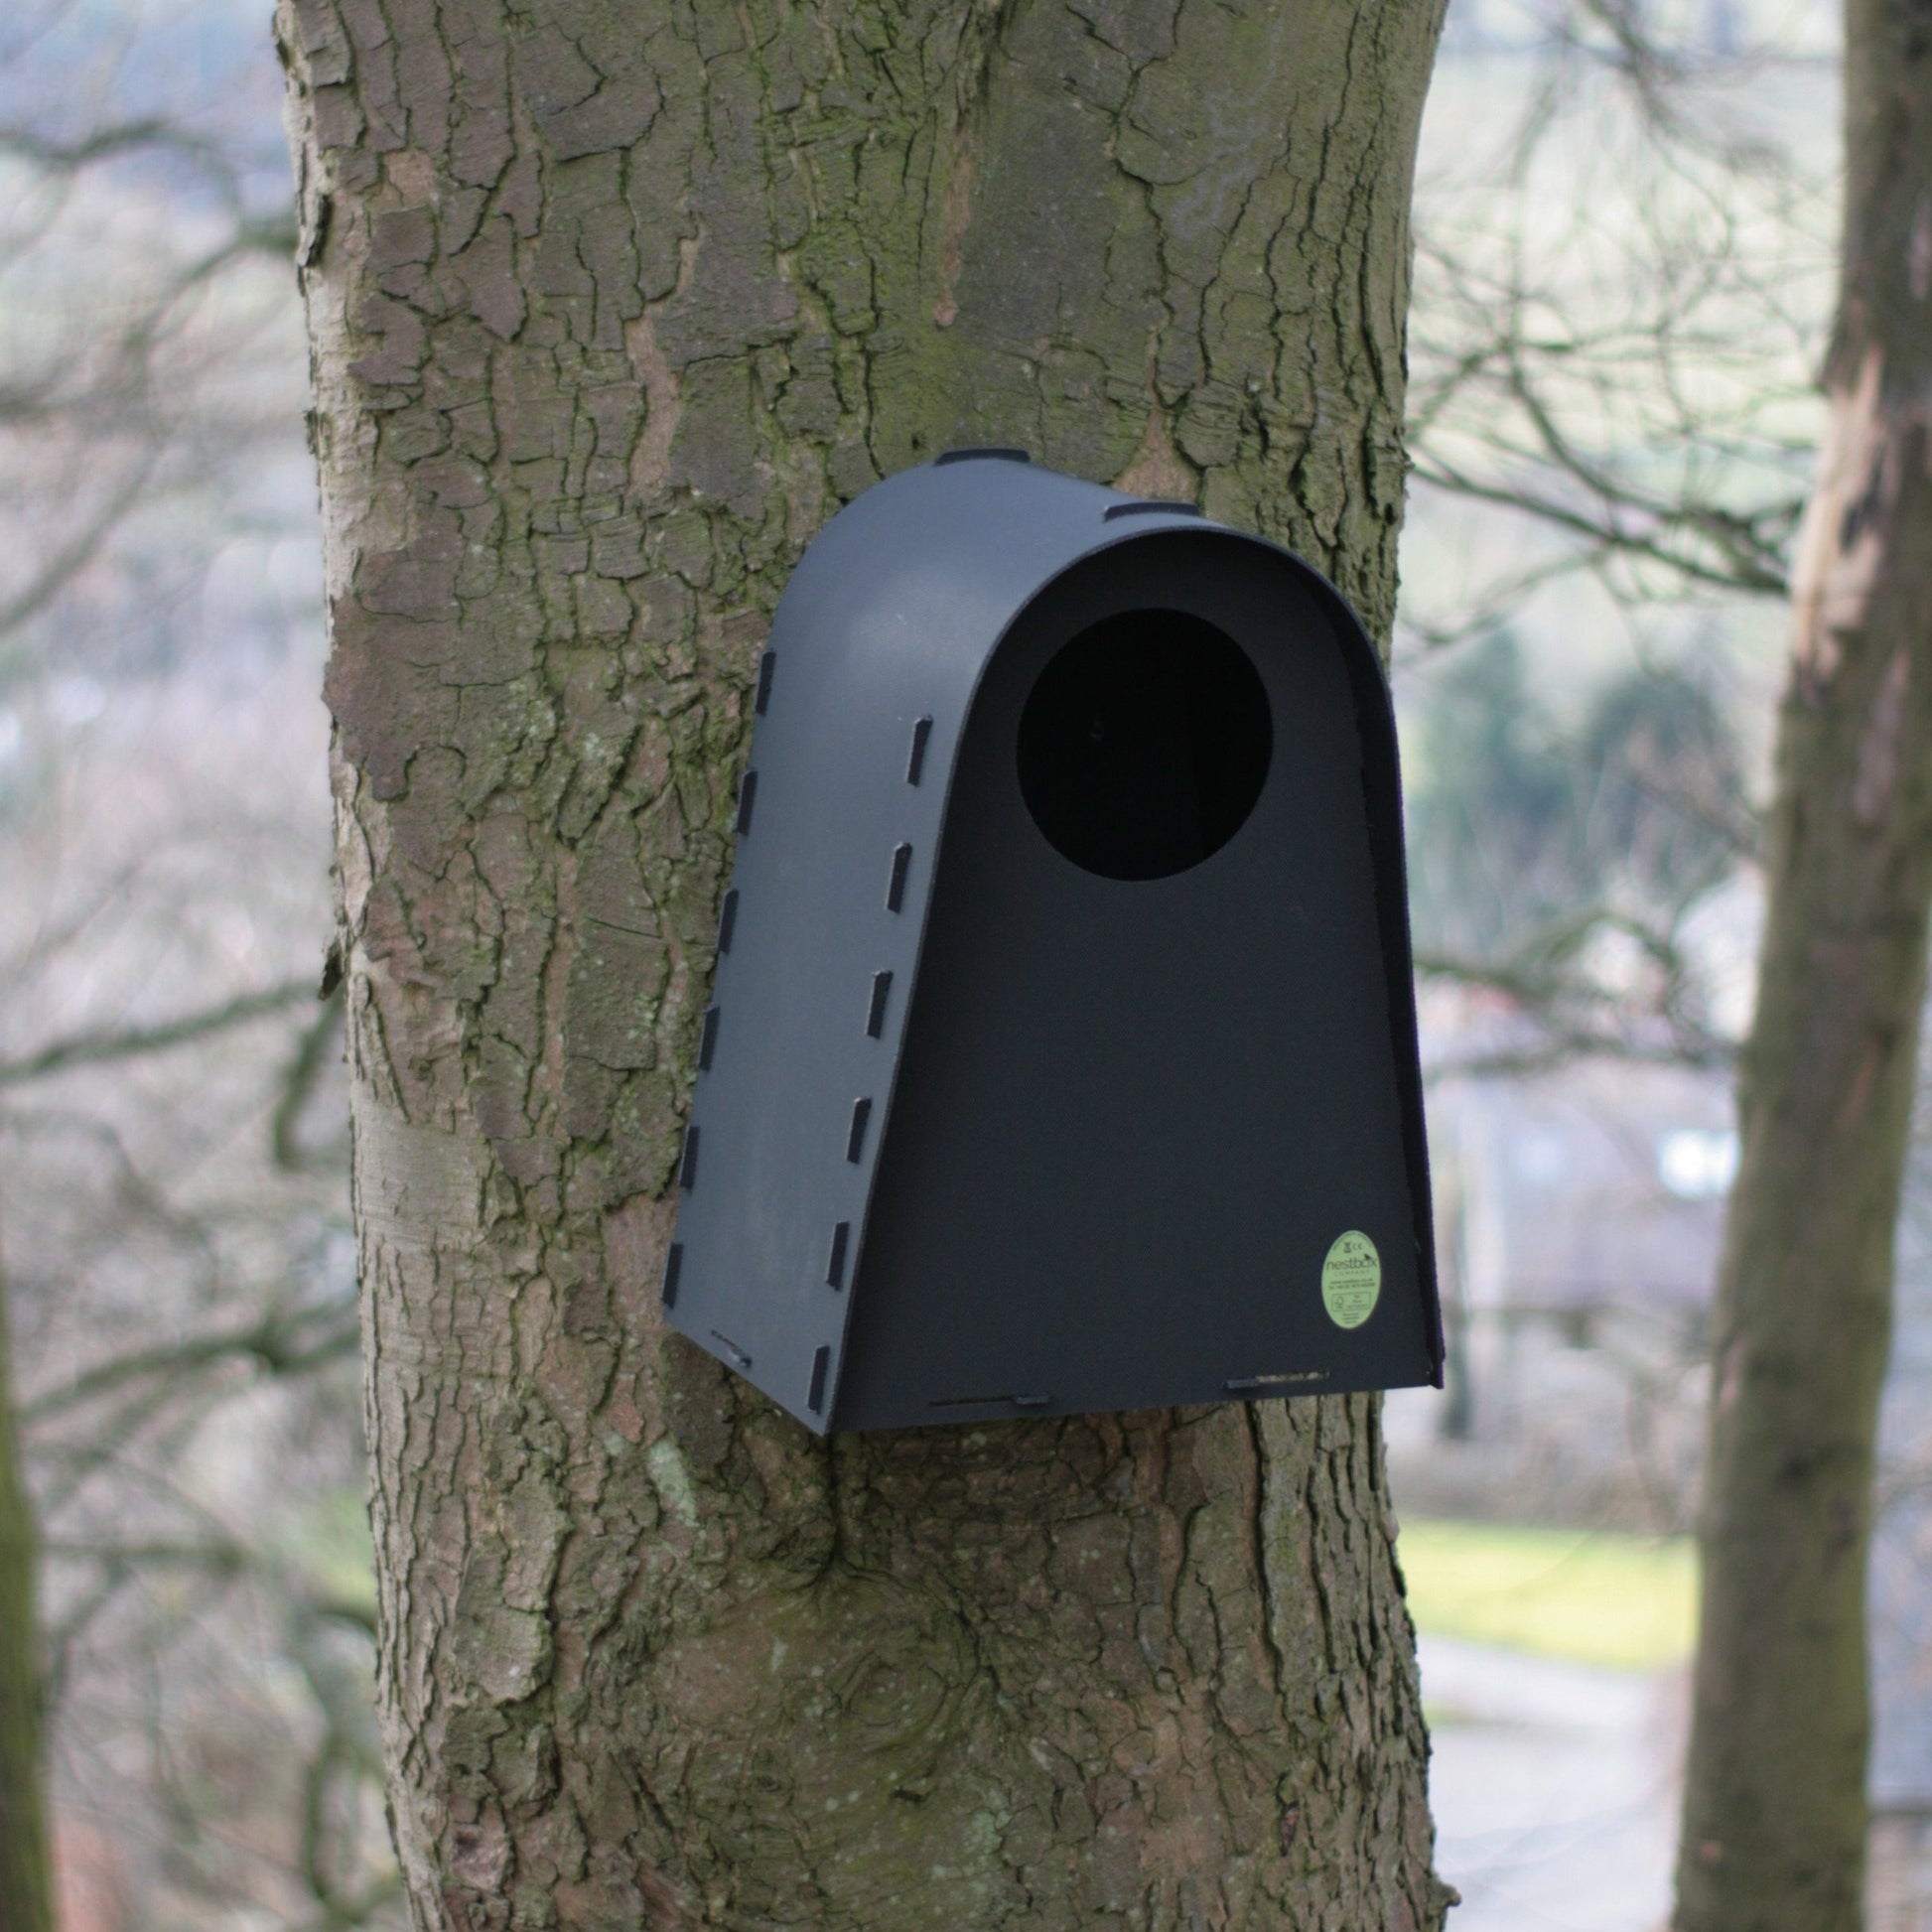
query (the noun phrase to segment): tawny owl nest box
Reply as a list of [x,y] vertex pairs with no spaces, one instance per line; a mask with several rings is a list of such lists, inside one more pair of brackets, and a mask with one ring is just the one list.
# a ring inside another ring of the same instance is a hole
[[1442,1365],[1391,695],[1372,645],[1340,596],[1311,568],[1269,542],[989,452],[959,452],[866,491],[814,541],[785,591],[759,671],[754,744],[738,804],[738,857],[719,931],[715,1005],[706,1013],[663,1299],[671,1322],[819,1433],[1439,1383]]

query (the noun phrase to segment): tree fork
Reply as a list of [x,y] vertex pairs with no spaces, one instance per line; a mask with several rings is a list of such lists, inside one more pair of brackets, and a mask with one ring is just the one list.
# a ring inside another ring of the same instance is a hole
[[1424,1732],[1373,1399],[1351,1398],[839,1439],[822,1446],[659,1324],[655,1293],[759,652],[787,570],[826,515],[879,477],[957,444],[1021,444],[1059,469],[1203,503],[1311,557],[1387,638],[1400,514],[1409,190],[1440,6],[1097,4],[723,0],[281,0],[325,524],[338,853],[380,1614],[378,1686],[397,1841],[419,1927],[1438,1927],[1449,1895],[1432,1874]]
[[1850,0],[1845,80],[1848,165],[1839,314],[1826,373],[1831,415],[1794,572],[1793,659],[1780,722],[1757,1012],[1739,1075],[1740,1162],[1721,1263],[1702,1545],[1705,1577],[1675,1922],[1680,1932],[1856,1932],[1862,1926],[1868,1714],[1864,1622],[1877,1414],[1889,1342],[1894,1235],[1914,1089],[1932,887],[1932,50],[1921,15],[1901,0]]

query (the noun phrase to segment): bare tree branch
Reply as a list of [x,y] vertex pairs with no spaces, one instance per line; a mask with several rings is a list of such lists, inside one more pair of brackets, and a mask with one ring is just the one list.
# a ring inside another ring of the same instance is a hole
[[27,586],[0,604],[0,640],[46,611],[57,596],[97,556],[103,544],[139,500],[152,473],[155,458],[151,453],[138,464],[80,529],[40,566]]
[[273,1311],[245,1329],[200,1333],[175,1342],[138,1349],[100,1363],[72,1377],[63,1386],[20,1404],[17,1414],[29,1426],[138,1382],[177,1383],[197,1370],[243,1358],[276,1375],[305,1372],[351,1355],[359,1344],[356,1308],[351,1302],[286,1311]]
[[88,1032],[55,1042],[10,1061],[0,1061],[0,1089],[47,1077],[79,1066],[117,1062],[175,1048],[287,1010],[315,997],[312,982],[289,980],[265,989],[233,998],[206,1010],[150,1027]]

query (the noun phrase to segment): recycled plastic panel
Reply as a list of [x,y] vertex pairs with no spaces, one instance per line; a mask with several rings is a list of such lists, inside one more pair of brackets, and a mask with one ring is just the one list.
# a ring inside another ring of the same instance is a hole
[[[973,1421],[1440,1382],[1442,1359],[1408,937],[1393,718],[1374,650],[1337,594],[1302,562],[1264,541],[1017,462],[979,457],[908,472],[869,491],[828,525],[786,587],[759,677],[758,711],[664,1288],[668,1319],[817,1431]],[[1380,1295],[1364,1290],[1367,1236],[1379,1263]]]

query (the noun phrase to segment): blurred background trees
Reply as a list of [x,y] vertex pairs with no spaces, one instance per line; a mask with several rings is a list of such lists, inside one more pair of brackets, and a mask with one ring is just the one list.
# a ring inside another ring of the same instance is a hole
[[[1418,311],[1448,321],[1434,396],[1417,411],[1423,491],[1505,512],[1524,531],[1528,556],[1480,580],[1458,618],[1421,617],[1418,634],[1436,644],[1544,609],[1544,647],[1588,635],[1584,605],[1552,623],[1551,587],[1586,579],[1643,662],[1708,694],[1725,672],[1781,662],[1768,638],[1746,657],[1727,649],[1749,605],[1790,599],[1790,652],[1761,864],[1707,706],[1673,704],[1700,785],[1665,778],[1656,729],[1612,682],[1579,705],[1565,773],[1507,732],[1494,739],[1465,825],[1527,917],[1491,898],[1488,952],[1435,960],[1441,975],[1514,996],[1501,1064],[1548,1067],[1580,1052],[1719,1063],[1740,1039],[1740,1117],[1721,1169],[1732,1191],[1709,1335],[1717,1376],[1702,1521],[1705,1587],[1674,1922],[1684,1927],[1849,1927],[1862,1921],[1867,1761],[1865,1589],[1879,1399],[1892,1313],[1893,1234],[1904,1185],[1931,870],[1925,777],[1923,444],[1926,116],[1918,96],[1928,43],[1915,13],[1880,2],[1847,7],[1844,115],[1805,114],[1792,16],[1725,7],[1704,16],[1608,1],[1579,9],[1503,164],[1501,232],[1446,228],[1435,261],[1449,297]],[[1918,1817],[1917,1879],[1875,1886],[1898,1923],[1923,1924],[1928,1708],[1916,1672],[1897,1668],[1927,1634],[1896,1588],[1878,1593],[1879,1746],[1871,1772],[1889,1822]],[[1595,792],[1609,722],[1626,732],[1643,817],[1625,817],[1592,878],[1569,800]],[[1889,1404],[1891,1439],[1924,1428],[1923,1355],[1908,1349]],[[1826,345],[1824,299],[1833,303],[1824,423],[1792,377]],[[1485,672],[1501,694],[1511,662],[1494,650],[1442,675],[1449,695]],[[1824,431],[1802,532],[1792,463]],[[1640,1255],[1626,1240],[1608,1293],[1640,1302]],[[1903,1332],[1924,1328],[1922,1264],[1909,1255]],[[1690,1179],[1679,1134],[1659,1142],[1659,1179]],[[1417,802],[1450,824],[1459,801],[1425,783]],[[1691,860],[1676,889],[1656,875],[1659,850]],[[1763,917],[1761,978],[1736,972]],[[1464,878],[1455,913],[1482,901]]]
[[1738,1034],[1738,957],[1749,953],[1750,900],[1791,544],[1823,416],[1811,382],[1832,300],[1837,130],[1831,74],[1840,29],[1830,6],[1672,6],[1585,0],[1550,11],[1481,0],[1452,11],[1419,185],[1419,246],[1413,328],[1412,487],[1398,683],[1413,724],[1405,740],[1418,942],[1441,984],[1490,985],[1523,1001],[1509,1045],[1519,1064],[1592,1050],[1720,1062]]
[[[366,1569],[336,1007],[318,999],[329,920],[319,572],[279,83],[262,9],[240,0],[21,0],[0,23],[0,1267],[12,1312],[19,1440],[43,1548],[40,1598],[53,1813],[74,1922],[103,1926],[399,1924],[368,1721]],[[1836,15],[1827,5],[1452,0],[1419,179],[1411,490],[1397,673],[1456,1354],[1449,1393],[1389,1411],[1432,1698],[1488,1697],[1478,1666],[1430,1643],[1432,1629],[1495,1640],[1496,1578],[1581,1575],[1569,1545],[1427,1543],[1430,1514],[1523,1535],[1682,1532],[1692,1509],[1718,1218],[1736,1157],[1726,1098],[1757,935],[1759,829],[1793,541],[1824,411],[1812,385],[1830,318],[1836,230]],[[1452,1722],[1439,1733],[1437,1790],[1465,1926],[1536,1923],[1517,1878],[1535,1860],[1588,1869],[1576,1838],[1484,1867],[1482,1819],[1463,1804],[1494,1764]],[[1923,1501],[1932,1360],[1918,1302],[1932,1189],[1907,1191],[1907,1313],[1883,1493],[1904,1524]],[[1908,1597],[1924,1578],[1904,1539],[1880,1554]],[[1622,1925],[1606,1861],[1603,1931]],[[1486,1582],[1457,1594],[1474,1547]]]
[[[1681,931],[1690,914],[1748,860],[1754,837],[1737,728],[1694,666],[1641,660],[1606,677],[1583,697],[1581,716],[1565,719],[1531,672],[1515,628],[1485,629],[1447,656],[1407,742],[1415,774],[1408,788],[1412,905],[1421,971],[1443,981],[1484,986],[1533,1011],[1545,1034],[1532,1061],[1591,1051],[1641,1051],[1697,1063],[1722,1064],[1730,1050]],[[1652,1026],[1608,1030],[1587,1017],[1589,949],[1606,938],[1622,942],[1654,979]]]
[[0,1249],[13,1320],[15,1413],[40,1539],[40,1637],[56,1846],[70,1927],[379,1922],[393,1891],[368,1711],[369,1593],[363,1550],[337,1005],[318,1001],[328,917],[325,727],[317,699],[320,577],[279,91],[265,16],[249,5],[71,5],[28,0],[0,21]]

